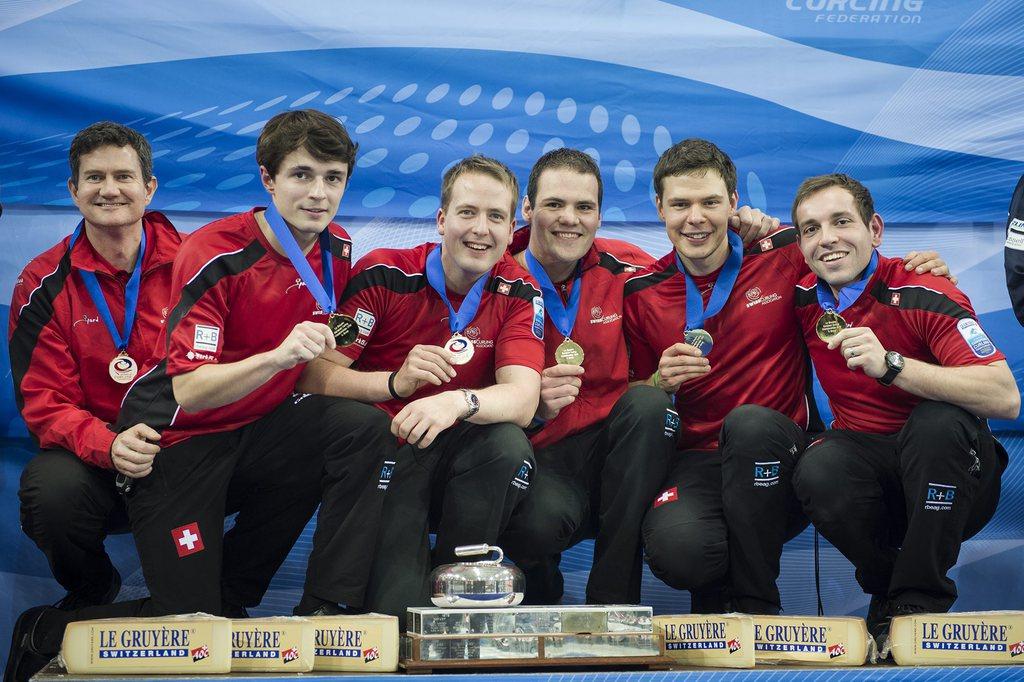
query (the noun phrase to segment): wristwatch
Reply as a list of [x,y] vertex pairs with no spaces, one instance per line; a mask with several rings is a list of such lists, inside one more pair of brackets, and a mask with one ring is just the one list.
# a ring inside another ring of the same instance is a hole
[[473,417],[479,411],[480,405],[477,395],[468,389],[462,388],[461,390],[466,400],[468,411],[460,417],[461,422],[467,420]]
[[905,364],[904,357],[899,353],[895,351],[888,351],[885,355],[885,363],[887,370],[883,376],[876,380],[884,386],[891,386],[897,376],[903,369]]

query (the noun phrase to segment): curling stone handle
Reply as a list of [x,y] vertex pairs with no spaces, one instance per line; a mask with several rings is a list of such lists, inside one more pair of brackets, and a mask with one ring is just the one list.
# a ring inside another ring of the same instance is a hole
[[496,546],[491,546],[487,544],[476,544],[474,545],[465,545],[456,547],[454,551],[455,555],[461,557],[481,555],[488,555],[494,552],[498,555],[494,562],[500,564],[505,556],[501,548]]

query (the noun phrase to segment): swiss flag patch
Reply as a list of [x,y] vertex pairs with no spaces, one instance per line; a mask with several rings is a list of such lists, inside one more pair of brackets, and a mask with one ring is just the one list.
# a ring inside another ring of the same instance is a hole
[[759,243],[760,248],[762,252],[766,252],[774,248],[774,244],[771,238],[763,238]]
[[175,548],[179,557],[185,557],[194,554],[203,550],[204,546],[197,521],[174,529],[171,532]]
[[504,282],[500,282],[497,288],[497,291],[502,294],[508,295],[511,290],[511,284]]
[[664,491],[654,500],[653,507],[656,508],[664,504],[678,500],[678,491],[677,487],[673,487]]
[[899,306],[900,302],[901,296],[899,292],[892,292],[890,302],[892,306]]

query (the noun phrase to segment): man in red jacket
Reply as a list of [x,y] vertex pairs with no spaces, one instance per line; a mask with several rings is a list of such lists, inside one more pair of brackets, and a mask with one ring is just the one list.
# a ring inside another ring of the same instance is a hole
[[147,474],[158,446],[159,435],[142,422],[117,435],[111,427],[128,386],[157,343],[168,313],[171,266],[182,239],[162,214],[145,211],[156,189],[150,145],[140,133],[116,123],[99,122],[80,131],[71,143],[69,190],[83,217],[74,233],[32,260],[17,280],[10,311],[9,330],[10,357],[18,407],[40,450],[23,471],[20,489],[22,528],[45,554],[55,578],[68,592],[58,606],[72,608],[113,601],[121,580],[104,549],[103,541],[110,528],[128,528],[125,506],[114,485],[117,472],[131,478]]

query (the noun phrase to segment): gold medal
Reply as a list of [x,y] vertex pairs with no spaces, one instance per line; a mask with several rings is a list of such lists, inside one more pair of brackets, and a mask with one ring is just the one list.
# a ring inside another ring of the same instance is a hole
[[567,337],[555,350],[555,359],[558,364],[565,364],[579,366],[583,364],[584,358],[584,352],[581,346]]
[[822,341],[827,342],[830,338],[849,326],[847,322],[837,313],[833,310],[827,310],[818,320],[816,324],[816,332],[818,336]]
[[120,384],[127,384],[132,382],[138,374],[139,368],[135,360],[128,355],[127,352],[123,351],[109,362],[108,370],[110,377],[116,382]]
[[707,356],[711,351],[714,345],[713,338],[710,333],[703,329],[690,329],[684,331],[684,342],[696,348],[700,351],[702,356]]
[[444,348],[452,354],[451,363],[455,365],[462,365],[466,364],[472,359],[475,349],[475,347],[471,341],[459,333],[455,333],[446,343]]
[[328,325],[335,337],[338,346],[346,347],[354,343],[359,335],[359,328],[355,319],[347,315],[332,313],[328,319]]

